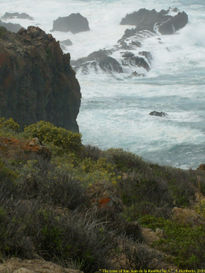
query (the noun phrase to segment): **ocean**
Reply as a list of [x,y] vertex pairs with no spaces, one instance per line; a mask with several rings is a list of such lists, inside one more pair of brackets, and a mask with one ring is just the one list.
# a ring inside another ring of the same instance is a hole
[[[205,22],[205,0],[84,0],[9,0],[0,0],[0,17],[6,12],[25,12],[34,17],[34,21],[18,19],[11,19],[10,22],[19,23],[25,27],[32,25],[38,26],[47,32],[52,34],[57,40],[61,41],[69,38],[74,44],[64,49],[65,53],[70,52],[72,60],[84,57],[96,50],[112,48],[122,36],[125,30],[132,27],[120,25],[121,19],[127,14],[142,8],[161,10],[176,7],[186,12],[189,17],[189,23],[175,34],[161,36],[159,41],[159,36],[150,37],[144,40],[142,49],[150,51],[153,57],[151,65],[151,71],[145,73],[145,77],[129,77],[127,73],[121,74],[111,74],[103,72],[96,73],[92,71],[86,74],[78,72],[76,76],[81,84],[82,101],[78,121],[83,143],[93,145],[103,149],[114,148],[121,148],[134,153],[149,161],[164,165],[168,165],[185,169],[195,168],[200,164],[205,162]],[[88,19],[91,31],[77,34],[58,32],[51,32],[53,20],[76,12],[80,13]],[[166,112],[167,116],[162,118],[148,115],[153,110]]]

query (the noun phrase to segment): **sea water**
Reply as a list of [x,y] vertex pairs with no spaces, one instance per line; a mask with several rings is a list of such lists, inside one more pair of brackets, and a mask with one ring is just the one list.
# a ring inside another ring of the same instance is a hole
[[[121,19],[127,14],[142,8],[161,10],[175,7],[185,11],[189,17],[189,22],[187,26],[173,35],[161,36],[161,41],[156,37],[150,37],[144,41],[142,50],[147,50],[152,53],[153,59],[150,72],[146,73],[145,77],[130,78],[126,75],[109,75],[105,73],[97,73],[91,72],[86,75],[76,74],[81,86],[82,100],[78,121],[84,144],[94,145],[104,149],[113,147],[122,148],[141,156],[145,159],[159,164],[185,168],[195,168],[205,161],[205,22],[205,0],[199,0],[84,0],[9,0],[0,0],[0,10],[2,15],[6,12],[25,12],[34,17],[34,21],[14,19],[8,21],[18,23],[25,27],[32,25],[38,26],[49,33],[52,28],[53,20],[70,14],[79,12],[88,19],[91,31],[77,34],[57,32],[52,32],[53,36],[60,41],[67,39],[72,40],[73,45],[66,48],[64,52],[70,52],[72,60],[84,57],[94,51],[105,48],[112,48],[121,37],[128,26],[120,26]],[[167,116],[163,118],[148,115],[153,110],[167,112]]]

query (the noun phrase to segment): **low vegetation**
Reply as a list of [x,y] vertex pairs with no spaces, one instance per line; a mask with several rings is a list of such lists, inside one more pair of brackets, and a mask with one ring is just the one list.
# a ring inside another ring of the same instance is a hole
[[[172,268],[176,266],[183,269],[204,268],[205,228],[203,221],[199,224],[181,223],[173,218],[173,208],[188,208],[205,220],[204,206],[205,184],[205,171],[183,170],[168,167],[164,167],[145,162],[138,156],[119,149],[112,149],[104,151],[92,146],[84,146],[81,141],[81,135],[56,127],[50,123],[41,121],[26,127],[21,132],[19,125],[12,119],[0,118],[0,258],[5,259],[13,256],[32,259],[39,256],[45,259],[65,266],[78,268],[86,273],[96,272],[101,268],[124,268],[131,269],[154,268]],[[161,236],[151,244],[147,242],[143,232],[144,228],[148,228],[154,232],[161,230]]]

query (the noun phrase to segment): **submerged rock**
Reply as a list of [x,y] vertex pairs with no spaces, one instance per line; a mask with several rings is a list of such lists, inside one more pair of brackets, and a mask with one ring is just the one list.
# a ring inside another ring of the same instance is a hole
[[[180,12],[177,10],[171,10],[176,12],[175,16],[170,15],[170,10],[162,10],[158,13],[155,9],[151,10],[143,9],[141,9],[136,12],[130,13],[132,14],[127,14],[125,18],[122,19],[120,24],[123,25],[133,25],[137,28],[136,29],[131,31],[135,32],[145,30],[151,31],[156,33],[159,32],[162,34],[172,34],[176,32],[178,30],[184,27],[188,22],[188,15],[184,12]],[[126,36],[130,36],[130,33],[126,33],[129,34]]]
[[34,20],[32,19],[34,18],[29,15],[25,13],[20,13],[16,12],[12,13],[6,12],[1,18],[4,20],[17,18],[19,19],[23,19]]
[[81,32],[88,31],[90,30],[89,25],[87,18],[83,17],[81,14],[77,13],[73,13],[66,17],[60,17],[53,22],[53,27],[52,31],[53,31],[71,32],[75,34]]
[[9,31],[17,33],[21,28],[24,28],[19,24],[8,23],[2,22],[0,19],[0,27],[4,27],[5,28]]
[[60,46],[62,50],[66,50],[67,45],[68,46],[71,46],[72,45],[72,41],[69,39],[67,39],[63,41],[60,41]]
[[71,40],[69,39],[65,39],[67,40],[60,41],[60,45],[61,44],[65,46],[71,46],[73,44]]
[[99,68],[106,72],[115,72],[122,73],[123,71],[121,66],[119,62],[113,58],[109,56],[110,52],[105,50],[99,50],[88,55],[87,57],[83,58],[80,59],[76,61],[72,61],[72,64],[75,68],[77,70],[80,68],[84,69],[84,71],[88,70],[89,67],[93,67],[96,71]]
[[42,120],[48,121],[58,126],[74,131],[78,131],[78,126],[76,120],[80,105],[81,96],[80,87],[70,64],[70,54],[63,54],[58,42],[49,34],[47,34],[38,27],[29,27],[27,30],[21,29],[17,34],[11,33],[3,29],[3,33],[0,36],[0,93],[1,98],[0,103],[0,115],[7,118],[12,117],[22,126]]
[[163,112],[153,111],[149,113],[149,115],[161,117],[163,117],[167,116],[167,113]]

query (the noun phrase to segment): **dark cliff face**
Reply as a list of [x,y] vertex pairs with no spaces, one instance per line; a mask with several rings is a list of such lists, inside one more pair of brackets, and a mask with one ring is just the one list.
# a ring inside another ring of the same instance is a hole
[[76,120],[79,111],[81,96],[79,83],[75,77],[75,73],[70,66],[70,54],[63,54],[58,42],[50,35],[47,34],[39,28],[30,26],[27,30],[21,29],[17,34],[9,32],[2,28],[0,30],[0,116],[9,117],[13,117],[21,126],[41,120],[49,121],[57,125],[73,131],[78,131],[78,126]]

